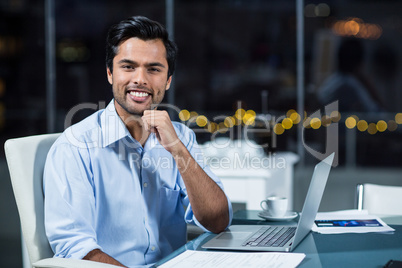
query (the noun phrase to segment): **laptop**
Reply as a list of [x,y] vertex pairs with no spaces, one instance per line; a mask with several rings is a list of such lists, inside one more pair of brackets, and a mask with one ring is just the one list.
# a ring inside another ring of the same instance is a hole
[[208,249],[229,250],[252,251],[268,251],[287,252],[291,251],[305,238],[312,228],[323,194],[328,178],[333,161],[335,152],[333,153],[316,165],[312,177],[303,207],[297,226],[281,225],[233,225],[225,231],[221,233],[202,245],[202,248]]

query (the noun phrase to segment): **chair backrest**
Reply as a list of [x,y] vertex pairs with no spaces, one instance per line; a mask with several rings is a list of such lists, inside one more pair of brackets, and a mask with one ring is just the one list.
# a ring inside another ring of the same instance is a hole
[[369,214],[386,215],[402,215],[402,186],[396,186],[380,185],[367,183],[365,184],[357,184],[357,209],[361,210],[363,209],[368,210]]
[[59,137],[60,133],[55,134],[48,134],[19,138],[7,140],[5,144],[5,152],[15,198],[20,218],[22,232],[27,248],[31,264],[42,259],[51,257],[54,255],[51,249],[45,233],[44,222],[44,197],[42,188],[43,174],[44,166],[47,154],[54,141]]

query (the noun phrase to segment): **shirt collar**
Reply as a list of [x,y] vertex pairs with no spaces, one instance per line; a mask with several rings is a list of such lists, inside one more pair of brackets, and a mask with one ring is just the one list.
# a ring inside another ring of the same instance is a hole
[[107,105],[100,117],[100,123],[102,135],[102,144],[104,148],[115,142],[121,139],[128,137],[132,138],[128,130],[119,116],[116,111],[114,103],[114,99]]

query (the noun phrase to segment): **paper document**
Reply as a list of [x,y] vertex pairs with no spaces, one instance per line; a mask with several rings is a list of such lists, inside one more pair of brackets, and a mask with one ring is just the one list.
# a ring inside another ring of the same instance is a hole
[[196,251],[188,250],[158,267],[163,268],[228,268],[226,267],[235,268],[280,268],[288,268],[297,267],[304,258],[306,254],[298,253],[277,253],[269,252],[265,253],[259,252],[255,253],[245,252],[226,252],[204,251]]
[[317,213],[316,219],[312,229],[312,231],[324,234],[356,233],[381,232],[391,232],[395,230],[390,227],[377,216],[373,215],[369,215],[366,210],[358,211],[360,210],[345,210],[343,211],[327,212],[321,213]]

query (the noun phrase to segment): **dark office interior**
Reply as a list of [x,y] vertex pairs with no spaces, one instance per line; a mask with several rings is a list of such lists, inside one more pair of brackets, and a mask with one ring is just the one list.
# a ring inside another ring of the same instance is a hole
[[[196,132],[200,144],[221,136],[239,140],[246,135],[241,130],[247,127],[252,130],[247,137],[260,144],[270,144],[265,147],[266,154],[289,150],[301,157],[295,167],[294,208],[300,209],[303,194],[295,189],[305,189],[310,174],[302,171],[312,167],[318,160],[304,148],[313,148],[318,152],[324,152],[326,147],[325,134],[331,124],[337,124],[339,165],[334,169],[333,187],[328,188],[321,207],[323,211],[353,208],[353,191],[350,186],[358,182],[386,182],[402,186],[402,75],[402,30],[402,1],[346,0],[300,1],[303,5],[303,28],[297,13],[297,1],[251,0],[179,0],[117,1],[96,0],[56,0],[50,17],[44,0],[0,0],[0,139],[2,144],[11,138],[62,131],[67,127],[108,104],[112,98],[111,85],[107,82],[105,60],[105,40],[108,27],[131,15],[144,15],[174,29],[172,36],[179,47],[178,61],[171,91],[166,94],[164,103],[178,107],[170,110],[172,119],[185,123]],[[342,106],[351,98],[348,94],[338,95],[338,113],[325,115],[325,104],[320,99],[320,91],[331,76],[339,71],[339,46],[346,40],[352,40],[360,45],[358,51],[348,53],[348,59],[360,54],[359,77],[380,109],[360,109],[356,101],[351,107]],[[0,157],[0,267],[22,268],[19,219],[3,148]],[[53,31],[48,32],[49,18],[53,18]],[[55,50],[53,56],[49,59],[49,45]],[[49,83],[53,83],[53,91],[49,93]],[[270,118],[268,128],[263,118]],[[304,140],[300,141],[301,130],[304,134]]]

